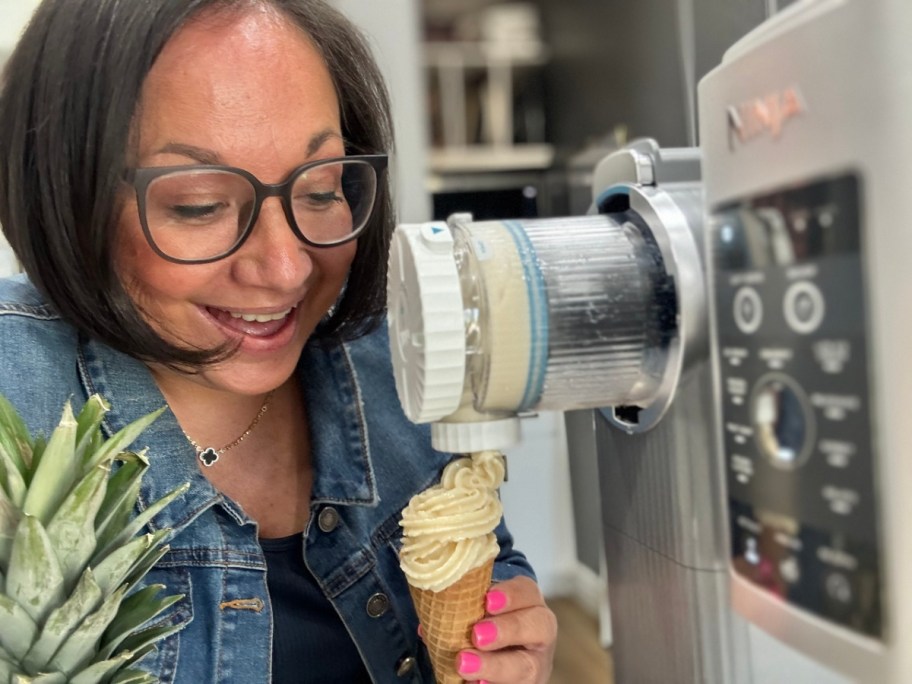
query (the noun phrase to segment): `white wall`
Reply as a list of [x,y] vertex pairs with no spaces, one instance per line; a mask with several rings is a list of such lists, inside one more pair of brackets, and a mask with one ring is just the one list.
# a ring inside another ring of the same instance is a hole
[[[38,0],[0,0],[0,69],[13,48],[34,9],[38,4]],[[0,235],[0,277],[5,277],[19,270],[14,256],[1,232]]]
[[501,487],[501,496],[508,525],[515,538],[516,547],[525,553],[536,572],[543,593],[547,596],[565,596],[579,594],[580,566],[577,560],[570,491],[569,467],[563,413],[544,412],[535,417],[522,419],[522,442],[507,451],[508,481]]
[[34,9],[39,4],[38,0],[0,0],[0,55],[6,56],[12,48]]

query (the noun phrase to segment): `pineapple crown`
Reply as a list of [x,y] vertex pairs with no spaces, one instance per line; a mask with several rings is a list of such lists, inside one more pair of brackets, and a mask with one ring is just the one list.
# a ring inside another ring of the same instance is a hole
[[164,407],[132,423],[106,440],[100,427],[110,404],[98,394],[90,396],[76,416],[68,401],[50,438],[33,437],[13,405],[0,394],[0,643],[0,682],[144,684],[157,681],[151,674],[128,668],[179,626],[142,626],[184,596],[159,596],[165,585],[150,585],[136,591],[137,584],[169,548],[163,544],[171,529],[142,533],[143,528],[160,511],[190,486],[181,485],[134,517],[141,481],[149,463],[144,451],[126,450],[163,411]]

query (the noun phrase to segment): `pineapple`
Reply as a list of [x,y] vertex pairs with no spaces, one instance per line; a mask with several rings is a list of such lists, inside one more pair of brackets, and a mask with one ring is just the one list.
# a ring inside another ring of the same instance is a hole
[[154,515],[188,488],[185,483],[133,518],[132,512],[139,493],[140,480],[149,463],[144,454],[125,450],[164,409],[139,419],[105,441],[99,425],[110,406],[100,395],[92,395],[76,417],[67,401],[61,419],[48,440],[32,438],[14,407],[0,394],[0,684],[115,683],[144,684],[157,681],[152,675],[127,667],[154,648],[155,643],[178,629],[171,626],[139,628],[183,596],[158,596],[165,585],[151,585],[134,592],[130,591],[168,549],[162,543],[171,531],[166,529],[149,534],[137,534]]

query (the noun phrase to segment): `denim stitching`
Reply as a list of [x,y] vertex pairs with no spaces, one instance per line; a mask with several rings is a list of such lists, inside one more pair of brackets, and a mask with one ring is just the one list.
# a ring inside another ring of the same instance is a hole
[[19,315],[37,320],[47,321],[52,320],[60,320],[60,316],[47,305],[40,305],[32,306],[10,302],[4,302],[0,307],[0,315]]
[[343,357],[343,361],[354,395],[355,401],[349,406],[355,413],[355,421],[359,429],[360,446],[366,465],[366,475],[372,498],[376,498],[376,490],[370,450],[367,421],[364,413],[363,400],[356,371],[350,355],[349,345],[343,342],[340,346]]

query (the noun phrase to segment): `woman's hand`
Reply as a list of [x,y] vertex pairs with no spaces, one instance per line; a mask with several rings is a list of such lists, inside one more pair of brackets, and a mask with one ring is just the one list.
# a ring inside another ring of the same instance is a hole
[[475,625],[471,636],[476,648],[463,650],[457,655],[456,666],[458,672],[466,681],[479,681],[491,684],[546,684],[551,674],[557,631],[556,617],[545,603],[538,585],[528,577],[516,577],[510,580],[493,585],[486,597],[486,618]]

